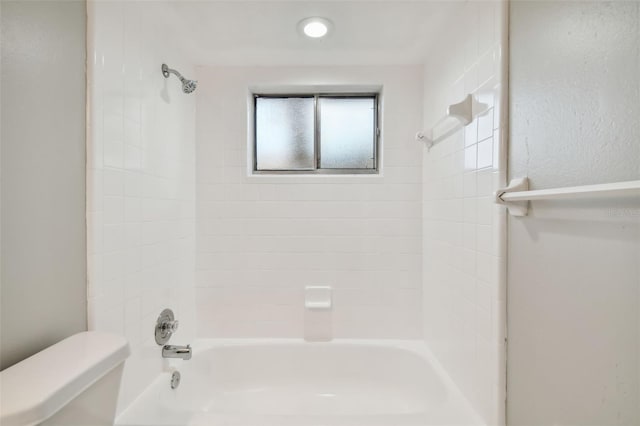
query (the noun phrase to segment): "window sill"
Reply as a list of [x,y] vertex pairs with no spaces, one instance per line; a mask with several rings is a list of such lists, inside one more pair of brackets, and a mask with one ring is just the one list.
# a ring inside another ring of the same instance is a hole
[[381,171],[375,170],[376,171],[359,172],[347,171],[339,173],[328,172],[320,173],[311,171],[307,172],[283,172],[261,171],[250,171],[245,177],[245,182],[260,183],[282,183],[284,182],[292,184],[297,183],[325,183],[329,182],[339,184],[350,184],[378,182],[385,177]]

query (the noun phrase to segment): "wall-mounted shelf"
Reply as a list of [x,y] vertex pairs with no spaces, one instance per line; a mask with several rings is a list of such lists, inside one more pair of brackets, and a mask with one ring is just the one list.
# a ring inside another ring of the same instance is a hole
[[506,188],[499,189],[494,195],[496,203],[506,206],[510,214],[514,216],[526,216],[528,211],[528,201],[547,200],[594,198],[640,196],[640,180],[611,183],[558,188],[539,190],[528,190],[529,186],[529,181],[527,177],[521,178],[513,179]]
[[332,310],[332,288],[329,286],[305,286],[305,298],[304,305],[305,309],[310,310]]
[[429,149],[438,143],[450,136],[463,127],[471,123],[475,117],[482,114],[487,111],[488,105],[478,102],[470,93],[463,101],[448,106],[446,115],[442,118],[428,131],[421,131],[417,132],[415,137],[416,141],[425,143]]

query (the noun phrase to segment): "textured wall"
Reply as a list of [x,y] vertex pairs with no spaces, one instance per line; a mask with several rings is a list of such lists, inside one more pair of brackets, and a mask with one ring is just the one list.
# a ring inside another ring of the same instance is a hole
[[442,30],[442,38],[429,56],[425,68],[425,129],[429,128],[443,117],[449,104],[460,102],[469,92],[491,108],[468,125],[423,154],[423,288],[424,336],[427,343],[475,409],[489,425],[504,424],[505,372],[505,258],[504,243],[505,219],[503,209],[494,205],[492,194],[502,183],[505,177],[506,91],[506,2],[470,2],[463,4]]
[[85,3],[80,1],[1,1],[2,24],[1,129],[2,151],[2,261],[0,369],[5,368],[72,334],[86,329],[85,178],[85,32],[86,12]]
[[[640,423],[640,197],[626,199],[586,200],[579,202],[533,202],[528,217],[509,219],[509,285],[508,420],[511,425],[636,425]],[[511,100],[510,177],[529,176],[533,189],[640,179],[640,2],[556,2],[518,1],[511,4]]]
[[133,352],[126,364],[119,408],[124,408],[162,371],[175,361],[163,360],[153,332],[157,317],[164,308],[172,308],[181,324],[171,343],[186,344],[195,336],[195,317],[193,296],[195,235],[195,96],[183,94],[178,78],[164,79],[160,66],[165,61],[188,76],[193,75],[193,68],[183,57],[179,45],[165,29],[170,16],[166,2],[110,2],[89,2],[89,131],[87,171],[88,272],[89,328],[126,335]]
[[512,7],[513,26],[511,35],[515,41],[513,47],[511,104],[514,140],[509,149],[509,169],[512,176],[529,176],[537,189],[595,183],[602,183],[637,179],[640,174],[640,144],[637,139],[640,132],[639,24],[638,1],[594,2],[553,2],[517,1]]
[[[302,337],[304,328],[303,290],[306,285],[331,285],[334,289],[333,331],[335,337],[372,338],[415,338],[420,336],[421,217],[421,148],[413,140],[413,134],[421,127],[422,95],[422,66],[397,67],[294,67],[200,68],[198,75],[202,89],[198,98],[198,205],[197,258],[198,334],[204,337]],[[382,85],[382,174],[351,176],[248,176],[247,164],[249,91],[252,86],[270,87],[292,85]]]

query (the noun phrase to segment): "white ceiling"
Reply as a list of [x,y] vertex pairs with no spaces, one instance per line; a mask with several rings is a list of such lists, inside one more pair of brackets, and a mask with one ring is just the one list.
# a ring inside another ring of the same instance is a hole
[[[462,2],[450,1],[377,1],[355,0],[337,1],[333,0],[307,1],[302,0],[274,1],[267,0],[203,1],[174,0],[169,2],[173,12],[172,20],[177,26],[174,30],[181,39],[187,52],[197,65],[322,65],[418,64],[423,62],[430,46],[437,41],[437,35],[446,18]],[[330,35],[322,39],[310,39],[299,34],[296,27],[299,21],[310,16],[321,16],[331,20],[335,27]]]

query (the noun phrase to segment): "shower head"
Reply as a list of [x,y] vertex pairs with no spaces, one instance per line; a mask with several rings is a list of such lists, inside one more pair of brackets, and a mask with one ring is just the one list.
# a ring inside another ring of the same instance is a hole
[[182,88],[183,92],[189,94],[196,90],[197,86],[197,81],[185,79],[180,73],[175,70],[169,68],[166,64],[162,64],[162,73],[165,78],[169,78],[170,74],[176,75],[180,80],[182,84]]
[[193,80],[189,80],[182,78],[181,80],[182,84],[182,88],[183,92],[188,94],[191,93],[196,90],[197,86],[197,81]]

